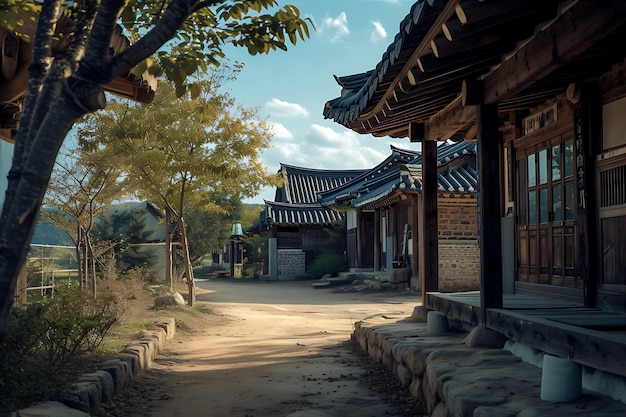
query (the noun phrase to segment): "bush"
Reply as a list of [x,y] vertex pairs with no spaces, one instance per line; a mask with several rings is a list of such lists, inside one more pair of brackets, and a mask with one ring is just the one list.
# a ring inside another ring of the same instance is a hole
[[101,294],[97,300],[76,288],[65,286],[58,288],[54,298],[44,298],[32,303],[25,309],[13,308],[7,323],[7,334],[0,344],[0,416],[12,410],[26,406],[35,401],[50,399],[59,390],[63,388],[65,382],[72,377],[70,363],[81,356],[95,351],[121,315],[119,304],[113,295]]
[[266,274],[266,261],[268,257],[267,237],[259,235],[254,235],[254,236],[247,238],[244,245],[245,253],[246,254],[243,267],[243,277],[253,277],[258,278],[262,275]]
[[326,274],[330,274],[335,277],[341,271],[345,270],[344,260],[342,255],[326,252],[314,259],[308,270],[310,277],[317,280]]

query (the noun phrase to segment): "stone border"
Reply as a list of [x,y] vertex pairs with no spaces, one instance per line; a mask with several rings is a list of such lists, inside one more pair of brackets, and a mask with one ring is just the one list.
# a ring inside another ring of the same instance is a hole
[[28,417],[44,416],[51,417],[85,417],[97,413],[103,403],[110,403],[114,397],[128,387],[133,386],[136,379],[142,371],[150,368],[156,356],[165,346],[167,341],[174,337],[176,329],[175,319],[171,317],[158,319],[149,329],[143,331],[141,339],[131,342],[119,353],[115,357],[100,364],[100,369],[94,372],[82,374],[77,381],[63,395],[59,401],[49,401],[36,403],[27,408],[11,414],[11,416]]

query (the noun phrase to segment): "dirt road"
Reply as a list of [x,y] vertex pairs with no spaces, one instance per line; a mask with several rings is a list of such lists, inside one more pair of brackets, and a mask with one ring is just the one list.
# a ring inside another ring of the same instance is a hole
[[208,304],[216,314],[209,316],[205,329],[189,334],[177,334],[151,369],[144,374],[133,392],[119,403],[114,416],[139,415],[154,417],[194,416],[217,417],[328,417],[412,416],[406,394],[399,394],[394,380],[371,363],[349,341],[354,322],[365,319],[378,318],[382,322],[396,321],[409,316],[420,300],[416,294],[404,294],[400,292],[338,293],[331,289],[313,289],[308,282],[234,282],[211,280],[197,283],[199,289],[198,302]]

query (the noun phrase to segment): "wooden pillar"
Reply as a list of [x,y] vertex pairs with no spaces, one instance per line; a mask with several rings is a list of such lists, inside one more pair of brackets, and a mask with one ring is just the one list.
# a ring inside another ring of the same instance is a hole
[[419,237],[418,228],[418,220],[419,204],[417,196],[412,197],[411,214],[411,242],[412,246],[411,251],[411,278],[410,287],[416,290],[419,289],[421,292],[421,286],[419,280],[415,278],[419,278],[419,248],[418,241]]
[[486,325],[486,310],[490,308],[502,308],[503,303],[502,298],[503,289],[502,282],[502,268],[500,190],[500,137],[498,129],[498,121],[497,104],[479,104],[477,116],[478,128],[477,134],[479,191],[478,205],[479,217],[480,278],[481,322]]
[[575,143],[576,178],[577,192],[577,250],[577,275],[582,278],[584,285],[584,305],[591,308],[596,307],[598,289],[601,272],[598,259],[601,244],[593,244],[599,241],[597,232],[599,229],[595,186],[596,182],[595,157],[599,152],[598,148],[601,141],[596,139],[601,137],[602,113],[601,115],[602,103],[597,90],[594,85],[587,85],[582,90],[579,102],[574,103]]
[[421,204],[418,211],[420,229],[418,233],[420,237],[419,254],[419,267],[423,302],[426,302],[426,292],[438,292],[438,221],[437,198],[438,193],[437,178],[437,141],[427,141],[423,134],[424,130],[423,125],[412,124],[410,132],[411,141],[417,140],[421,141],[422,149],[422,193]]
[[361,254],[362,247],[361,240],[364,236],[364,233],[362,221],[361,210],[357,210],[356,213],[356,244],[356,266],[357,270],[362,267],[362,252]]
[[374,247],[373,251],[374,261],[373,263],[375,272],[381,270],[381,236],[380,231],[381,227],[380,220],[381,219],[380,212],[380,208],[374,210]]

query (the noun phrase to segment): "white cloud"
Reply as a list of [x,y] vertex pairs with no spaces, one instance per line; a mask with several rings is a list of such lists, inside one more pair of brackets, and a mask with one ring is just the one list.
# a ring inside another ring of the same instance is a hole
[[321,24],[317,32],[318,33],[329,38],[333,42],[339,41],[350,33],[348,26],[347,16],[345,12],[341,12],[338,17],[332,18],[334,17],[327,16],[323,19]]
[[326,169],[359,169],[372,167],[385,158],[388,154],[389,147],[383,140],[375,143],[376,147],[369,146],[370,139],[366,136],[360,135],[348,130],[338,132],[329,127],[313,124],[310,131],[305,138],[306,147],[309,149],[307,153],[310,167]]
[[378,21],[372,21],[374,28],[370,35],[370,40],[375,43],[379,41],[383,40],[387,38],[387,33],[385,29],[382,24]]
[[278,98],[272,98],[272,100],[266,103],[265,108],[271,113],[273,117],[308,117],[309,113],[306,108],[296,103],[291,103],[277,99]]
[[274,122],[269,122],[268,124],[273,134],[273,138],[278,139],[293,139],[294,137],[293,135],[283,124]]

